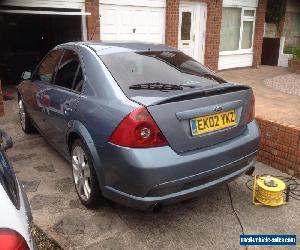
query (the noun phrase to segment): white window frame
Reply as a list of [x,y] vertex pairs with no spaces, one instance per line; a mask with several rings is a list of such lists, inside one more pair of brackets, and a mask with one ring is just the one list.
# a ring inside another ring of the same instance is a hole
[[[224,5],[221,7],[226,8],[237,8],[241,9],[241,15],[240,32],[239,43],[239,47],[237,50],[229,51],[219,51],[219,55],[223,55],[242,54],[246,54],[253,53],[253,46],[255,29],[256,17],[256,8],[246,7],[236,6]],[[243,49],[242,48],[242,42],[243,26],[244,21],[249,21],[253,22],[252,39],[252,43],[251,48]],[[244,12],[248,10],[254,11],[254,16],[246,16],[245,17]]]

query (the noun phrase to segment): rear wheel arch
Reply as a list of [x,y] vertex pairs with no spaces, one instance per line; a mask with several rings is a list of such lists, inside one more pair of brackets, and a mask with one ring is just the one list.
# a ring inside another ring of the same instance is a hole
[[19,91],[17,91],[17,101],[19,109],[19,116],[21,124],[22,130],[27,134],[31,134],[31,133],[36,131],[36,128],[35,128],[31,119],[28,113],[27,112],[26,107],[25,107],[23,99]]
[[81,122],[77,121],[73,121],[68,125],[71,127],[67,134],[66,140],[67,146],[69,150],[69,155],[71,156],[73,144],[79,139],[85,144],[87,148],[90,152],[91,158],[97,177],[100,188],[102,190],[104,179],[103,172],[101,171],[102,167],[101,160],[95,145],[90,134],[87,129]]
[[76,140],[80,139],[82,140],[81,136],[79,136],[77,132],[70,132],[68,135],[67,140],[67,144],[70,155],[71,153],[72,147],[73,145]]
[[22,96],[19,90],[17,90],[17,100],[19,103],[19,100],[23,100]]

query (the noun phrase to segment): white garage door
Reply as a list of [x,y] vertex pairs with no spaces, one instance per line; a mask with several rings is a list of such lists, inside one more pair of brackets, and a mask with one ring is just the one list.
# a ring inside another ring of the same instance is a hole
[[[165,1],[157,0],[150,1],[137,1],[133,6],[134,1],[130,1],[130,5],[124,5],[125,1],[116,1],[116,4],[108,4],[101,2],[100,5],[100,34],[101,40],[109,40],[140,41],[158,43],[164,43],[165,37]],[[146,6],[140,6],[143,4],[149,4]],[[114,2],[113,0],[103,2]],[[118,2],[123,2],[123,5],[122,5]]]

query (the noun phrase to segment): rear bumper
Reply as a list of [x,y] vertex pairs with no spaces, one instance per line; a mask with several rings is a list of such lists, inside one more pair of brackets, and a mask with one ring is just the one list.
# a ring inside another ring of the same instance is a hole
[[102,187],[102,191],[104,196],[116,202],[133,208],[145,210],[150,208],[156,204],[168,204],[173,203],[193,197],[218,185],[229,182],[253,166],[259,143],[259,130],[254,120],[248,125],[243,134],[231,140],[203,149],[182,154],[176,154],[169,146],[147,149],[130,149],[108,144],[101,152],[101,157],[105,183]]
[[139,197],[125,193],[110,187],[106,186],[105,189],[105,196],[112,200],[116,202],[136,209],[145,210],[151,209],[153,207],[157,204],[164,205],[175,203],[184,200],[194,197],[215,187],[222,184],[227,183],[233,180],[252,166],[253,166],[255,161],[252,157],[252,159],[248,164],[244,166],[240,169],[230,174],[214,180],[203,184],[199,186],[185,190],[160,197]]

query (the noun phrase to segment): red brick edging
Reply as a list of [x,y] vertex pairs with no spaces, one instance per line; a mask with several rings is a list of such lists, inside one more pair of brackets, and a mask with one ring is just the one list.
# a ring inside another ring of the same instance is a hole
[[288,69],[290,72],[300,74],[300,60],[298,59],[291,59],[289,60],[288,61]]
[[300,127],[293,126],[288,124],[282,123],[262,117],[256,117],[256,120],[260,128],[261,134],[261,140],[257,160],[278,169],[291,175],[300,176]]

